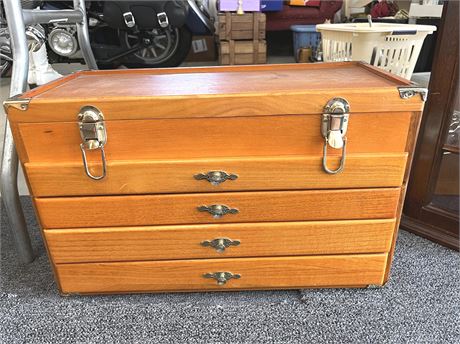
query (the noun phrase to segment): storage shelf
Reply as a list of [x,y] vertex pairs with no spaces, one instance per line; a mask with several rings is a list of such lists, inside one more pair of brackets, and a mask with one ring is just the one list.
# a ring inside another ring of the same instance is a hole
[[458,146],[445,144],[443,147],[443,150],[449,152],[456,154],[459,154],[460,150],[460,148]]

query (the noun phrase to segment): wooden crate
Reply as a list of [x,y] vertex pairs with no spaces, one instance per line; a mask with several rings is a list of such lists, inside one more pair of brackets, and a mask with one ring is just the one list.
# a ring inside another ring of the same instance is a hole
[[229,41],[220,41],[219,48],[219,63],[222,65],[232,65],[255,64],[263,64],[267,62],[266,44],[266,40],[243,41],[239,41],[231,40]]
[[219,14],[218,21],[219,19],[219,31],[218,29],[219,40],[261,40],[265,39],[266,25],[266,16],[262,13],[248,13],[241,15],[228,12]]

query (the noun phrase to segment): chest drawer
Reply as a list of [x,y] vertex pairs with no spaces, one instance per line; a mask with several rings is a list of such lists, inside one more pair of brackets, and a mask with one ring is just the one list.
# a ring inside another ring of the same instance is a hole
[[[321,134],[321,115],[305,113],[300,115],[240,117],[215,117],[137,120],[105,120],[107,136],[105,151],[107,161],[130,161],[158,159],[178,159],[224,157],[234,156],[241,157],[253,156],[306,155],[322,156],[323,138]],[[23,162],[40,163],[55,163],[74,162],[82,166],[80,146],[81,140],[77,119],[79,108],[75,108],[74,122],[19,123],[14,128],[21,140],[17,140],[19,153],[23,153]],[[390,112],[386,113],[369,113],[351,114],[347,131],[347,150],[350,154],[361,153],[404,152],[412,114],[408,112]],[[95,153],[94,161],[99,161],[99,153]]]
[[370,219],[395,218],[400,192],[400,188],[382,188],[376,189],[326,190],[260,192],[209,193],[203,194],[159,195],[82,197],[60,198],[36,198],[35,203],[43,228],[67,228],[156,225],[177,224],[257,222],[356,219]]
[[[236,191],[317,189],[338,188],[390,187],[401,186],[408,153],[358,154],[348,154],[345,167],[342,173],[331,176],[323,171],[320,156],[288,156],[252,157],[175,160],[108,161],[108,174],[104,179],[97,181],[89,179],[84,173],[80,163],[75,164],[65,163],[59,164],[43,163],[39,164],[27,163],[25,167],[32,192],[36,197],[125,194],[186,193]],[[334,168],[338,167],[339,156],[329,158],[329,167]],[[101,170],[98,165],[95,170]],[[56,183],[57,179],[63,182]]]
[[54,263],[101,262],[209,258],[249,257],[339,254],[388,252],[395,224],[395,218],[386,220],[357,220],[337,221],[258,223],[168,226],[76,229],[58,229],[44,230],[48,248]]
[[[253,258],[167,261],[103,263],[65,264],[56,264],[56,271],[63,293],[111,293],[161,291],[191,291],[257,289],[263,289],[341,286],[363,286],[371,284],[381,285],[383,281],[383,275],[387,259],[387,254],[372,254],[368,255],[357,255],[301,257]],[[217,284],[220,273],[228,273],[221,280],[227,279],[225,283]]]

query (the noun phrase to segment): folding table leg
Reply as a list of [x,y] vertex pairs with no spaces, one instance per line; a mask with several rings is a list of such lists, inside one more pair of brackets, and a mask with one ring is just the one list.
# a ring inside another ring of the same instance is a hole
[[[6,122],[5,128],[1,172],[1,180],[2,198],[16,245],[19,258],[23,263],[31,263],[34,259],[34,255],[24,215],[20,201],[17,182],[18,166],[18,158],[8,120]],[[21,5],[20,0],[3,1],[7,22],[8,22],[14,59],[10,90],[10,97],[22,93],[26,90],[27,84],[28,62],[28,51]]]

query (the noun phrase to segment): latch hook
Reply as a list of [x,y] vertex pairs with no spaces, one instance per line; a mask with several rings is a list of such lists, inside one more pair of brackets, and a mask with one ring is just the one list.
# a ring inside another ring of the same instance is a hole
[[327,165],[327,154],[328,140],[329,139],[325,138],[325,142],[323,148],[323,158],[322,162],[324,171],[330,174],[335,174],[339,173],[343,170],[345,162],[346,152],[346,138],[344,138],[343,142],[341,159],[340,160],[339,166],[337,169],[333,170],[329,169]]
[[[321,131],[323,138],[324,136],[323,157],[322,164],[325,172],[331,174],[336,174],[341,172],[344,168],[346,156],[346,144],[347,140],[346,135],[349,117],[349,102],[342,98],[333,98],[326,104],[322,118]],[[339,167],[334,170],[328,169],[327,156],[328,145],[335,149],[341,149],[342,151]]]
[[93,175],[90,171],[88,165],[86,155],[85,148],[83,144],[79,144],[81,149],[83,162],[85,170],[85,172],[89,178],[96,180],[100,180],[103,179],[106,175],[106,165],[105,152],[103,146],[100,148],[101,152],[102,168],[102,174],[98,176]]
[[[82,140],[80,146],[85,173],[92,179],[97,180],[103,179],[106,175],[106,161],[104,147],[107,140],[107,135],[103,116],[100,110],[93,106],[83,106],[78,115],[80,133]],[[86,150],[95,150],[99,148],[101,152],[102,168],[102,174],[97,177],[90,172],[87,160]]]

